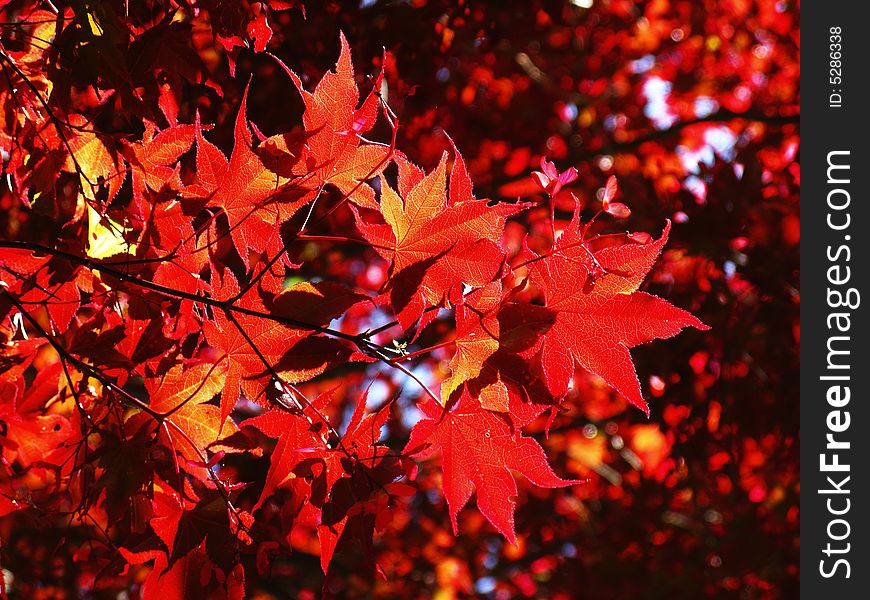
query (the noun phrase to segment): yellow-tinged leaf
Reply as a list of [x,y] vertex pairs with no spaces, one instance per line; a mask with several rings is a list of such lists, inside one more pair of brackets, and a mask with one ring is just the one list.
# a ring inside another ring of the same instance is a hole
[[87,15],[90,28],[93,35],[98,37],[103,35],[103,29],[96,17],[92,12],[88,12]]
[[47,11],[41,10],[32,11],[28,16],[28,21],[34,25],[27,40],[28,46],[25,53],[18,59],[20,63],[28,67],[36,63],[41,63],[45,58],[44,53],[51,49],[56,33],[56,27],[58,20],[56,15]]
[[86,196],[91,199],[93,194],[91,190],[101,176],[106,178],[113,173],[114,162],[105,144],[95,135],[87,133],[75,137],[70,143],[74,156],[68,157],[65,170],[75,172],[78,168],[81,172],[82,185]]
[[[88,131],[84,131],[69,139],[69,145],[72,155],[68,155],[63,170],[67,172],[75,173],[79,175],[82,193],[87,200],[96,201],[97,192],[104,187],[107,193],[105,201],[110,203],[120,189],[126,177],[126,170],[119,167],[118,160],[114,152],[96,135]],[[71,115],[70,120],[73,125],[84,128],[88,127],[88,123],[83,117],[76,115]]]
[[[456,351],[450,363],[451,375],[442,382],[441,393],[441,403],[446,405],[451,395],[463,382],[476,378],[480,373],[486,360],[499,349],[499,324],[496,313],[501,297],[501,283],[493,282],[469,294],[462,305],[456,308]],[[495,386],[488,389],[485,407],[492,410],[506,410],[507,389],[501,381],[497,381],[501,388]]]
[[88,240],[87,255],[92,258],[101,259],[124,253],[134,254],[136,250],[136,244],[127,242],[123,236],[132,229],[123,227],[106,216],[102,216],[88,204]]
[[[206,448],[215,442],[236,432],[238,428],[232,420],[221,423],[221,412],[219,407],[207,404],[195,404],[187,403],[168,419],[176,427],[170,427],[169,432],[172,438],[175,448],[179,452],[188,460],[194,462],[201,462],[206,455]],[[178,430],[184,432],[183,436]]]
[[146,381],[146,388],[149,394],[151,408],[160,413],[168,413],[183,404],[199,404],[210,400],[223,389],[226,370],[226,362],[214,364],[200,363],[183,370],[180,364],[175,366],[161,378],[151,378]]

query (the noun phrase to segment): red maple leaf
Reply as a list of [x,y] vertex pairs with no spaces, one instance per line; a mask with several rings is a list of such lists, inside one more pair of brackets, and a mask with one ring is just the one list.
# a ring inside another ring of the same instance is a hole
[[450,179],[451,194],[447,196],[447,154],[443,153],[437,168],[427,175],[406,161],[399,160],[399,194],[383,180],[380,211],[389,227],[374,225],[357,218],[364,236],[391,262],[390,279],[387,285],[389,300],[403,328],[408,329],[429,306],[443,306],[460,302],[464,285],[478,287],[491,283],[501,272],[506,251],[499,244],[507,217],[522,211],[526,206],[500,204],[490,207],[486,200],[474,199],[462,159],[458,152]]
[[582,480],[563,480],[556,475],[548,463],[542,447],[533,439],[522,435],[493,413],[482,408],[477,400],[465,393],[454,410],[443,416],[442,407],[429,403],[422,407],[428,418],[416,423],[405,450],[413,456],[425,458],[440,449],[442,455],[443,487],[454,531],[458,533],[457,515],[469,500],[473,491],[477,490],[477,505],[483,515],[511,542],[515,543],[514,515],[517,486],[511,470],[518,471],[538,487],[555,488],[578,484]]
[[215,364],[197,363],[185,369],[178,365],[160,378],[149,378],[144,381],[150,400],[150,408],[164,415],[171,426],[161,431],[168,439],[172,448],[178,452],[190,463],[203,463],[207,455],[206,450],[221,437],[230,435],[238,429],[232,421],[225,423],[220,408],[207,403],[222,390],[226,371],[226,363],[220,362]]
[[126,154],[130,167],[135,197],[140,201],[146,187],[155,192],[160,192],[165,187],[176,190],[183,188],[178,162],[179,157],[190,149],[194,141],[197,128],[193,125],[178,125],[159,132],[152,125],[147,129],[143,141],[132,144]]
[[41,370],[32,383],[25,388],[20,374],[33,362],[37,351],[42,345],[42,340],[24,340],[3,345],[0,351],[0,362],[7,370],[0,381],[0,422],[4,423],[4,435],[0,437],[0,460],[7,465],[17,462],[20,467],[27,468],[38,462],[49,463],[60,455],[69,454],[62,446],[71,433],[71,425],[65,416],[57,414],[46,414],[45,405],[59,393],[59,380],[62,370],[59,363],[53,364],[51,368]]
[[332,398],[332,392],[327,392],[311,400],[309,405],[290,395],[287,404],[298,406],[295,414],[279,410],[272,410],[241,422],[242,427],[249,426],[257,429],[267,436],[277,439],[278,441],[270,456],[270,465],[262,492],[258,501],[254,506],[255,511],[290,478],[296,465],[307,456],[328,451],[328,433],[325,423],[319,420],[322,411]]
[[[268,405],[265,391],[276,374],[285,381],[293,383],[313,377],[333,365],[347,358],[349,352],[346,345],[334,339],[320,337],[307,340],[309,345],[297,348],[304,340],[357,303],[368,300],[367,296],[353,292],[342,285],[325,282],[314,283],[302,282],[281,291],[281,284],[267,276],[262,278],[260,287],[247,293],[237,302],[237,306],[248,312],[216,311],[214,320],[203,323],[203,330],[210,345],[224,353],[218,360],[226,360],[228,364],[224,388],[221,395],[221,421],[225,420],[237,401],[240,389],[251,399]],[[231,272],[227,272],[214,296],[223,299],[233,297],[239,293],[239,286]],[[283,319],[298,322],[297,326],[273,322],[259,314],[273,314]],[[293,359],[287,361],[288,352]]]
[[[198,126],[196,132],[197,148],[198,186],[210,196],[209,205],[222,208],[229,222],[230,234],[236,249],[243,261],[247,264],[249,252],[262,253],[267,249],[273,254],[283,248],[278,226],[287,220],[302,206],[314,198],[310,188],[290,185],[295,179],[288,177],[284,169],[275,170],[272,164],[265,164],[254,150],[246,115],[247,93],[246,89],[235,122],[233,150],[228,162],[220,150],[204,139]],[[295,162],[298,150],[286,148],[286,160],[280,163]]]
[[363,104],[358,107],[359,91],[355,81],[349,46],[342,33],[340,39],[341,50],[334,72],[327,72],[311,93],[305,90],[301,80],[293,71],[287,70],[303,99],[305,106],[303,121],[306,130],[311,136],[306,145],[297,172],[306,176],[308,186],[317,187],[326,183],[332,184],[356,203],[375,209],[374,189],[359,182],[377,176],[387,165],[390,147],[382,144],[360,143],[362,134],[370,130],[376,122],[379,102],[378,95],[384,73],[379,74]]
[[400,472],[395,469],[395,460],[390,460],[388,451],[377,446],[381,431],[390,413],[386,406],[373,413],[366,413],[366,393],[359,400],[340,441],[330,440],[331,431],[322,412],[332,398],[334,389],[310,401],[292,400],[299,404],[297,415],[273,410],[243,422],[242,426],[252,426],[278,441],[272,453],[266,482],[255,510],[278,489],[299,476],[311,481],[308,493],[310,498],[300,515],[301,519],[311,521],[316,525],[321,547],[321,567],[326,572],[338,543],[349,520],[360,513],[360,508],[353,509],[358,502],[363,506],[373,494],[396,479]]
[[649,408],[642,396],[639,382],[628,349],[654,339],[672,337],[687,326],[703,330],[709,328],[692,315],[660,298],[637,290],[667,241],[670,225],[668,221],[660,239],[648,244],[625,244],[592,252],[583,238],[579,217],[576,213],[569,228],[557,241],[549,253],[530,259],[530,281],[544,292],[547,308],[556,314],[555,322],[541,342],[540,358],[549,389],[555,397],[562,397],[568,391],[576,362],[601,378],[633,404],[648,414]]
[[54,330],[61,333],[65,332],[80,306],[80,287],[87,291],[91,291],[89,274],[61,260],[48,256],[39,257],[30,252],[7,249],[0,252],[0,266],[4,270],[0,275],[0,283],[18,292],[22,301],[32,306],[44,306],[48,313]]

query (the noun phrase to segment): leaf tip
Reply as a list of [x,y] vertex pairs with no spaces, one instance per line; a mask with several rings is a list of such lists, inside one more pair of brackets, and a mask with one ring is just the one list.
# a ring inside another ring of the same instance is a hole
[[343,31],[339,31],[340,47],[340,53],[336,65],[336,73],[350,73],[351,77],[353,76],[353,71],[349,44]]

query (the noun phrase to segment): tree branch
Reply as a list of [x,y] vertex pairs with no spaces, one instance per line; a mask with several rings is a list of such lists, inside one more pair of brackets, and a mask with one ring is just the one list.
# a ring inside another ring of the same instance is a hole
[[635,149],[644,143],[662,140],[677,134],[686,128],[695,125],[709,123],[723,123],[740,120],[776,125],[799,124],[801,115],[774,115],[755,112],[739,113],[728,110],[722,109],[707,116],[681,121],[665,129],[657,130],[641,135],[629,141],[609,144],[604,145],[594,150],[587,150],[570,154],[565,162],[581,162],[605,154],[612,154],[629,151]]

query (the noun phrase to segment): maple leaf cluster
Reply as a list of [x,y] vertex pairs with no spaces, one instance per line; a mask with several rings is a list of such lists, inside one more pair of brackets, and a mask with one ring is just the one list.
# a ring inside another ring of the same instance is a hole
[[[548,460],[546,435],[582,389],[585,371],[647,416],[651,412],[629,350],[704,324],[691,313],[641,289],[667,245],[672,221],[662,218],[653,234],[625,229],[632,202],[610,175],[596,199],[573,166],[561,171],[543,155],[540,170],[526,172],[520,199],[496,201],[476,196],[469,165],[449,137],[427,171],[396,147],[404,125],[389,104],[389,71],[396,58],[384,53],[372,78],[355,73],[349,45],[341,34],[336,64],[314,84],[265,50],[273,32],[268,20],[294,7],[292,2],[244,3],[236,12],[217,2],[195,7],[188,21],[169,11],[139,32],[120,28],[121,13],[84,4],[30,12],[15,43],[0,46],[6,79],[0,90],[7,209],[13,213],[0,244],[0,516],[30,511],[67,515],[75,525],[103,536],[76,558],[93,564],[109,586],[132,571],[141,573],[143,598],[176,597],[181,590],[218,598],[241,598],[253,579],[269,574],[290,552],[315,555],[328,580],[340,555],[360,555],[370,571],[380,571],[372,541],[406,515],[401,510],[439,482],[453,534],[461,533],[460,513],[473,497],[481,515],[511,544],[520,544],[517,473],[540,489],[581,486],[587,475]],[[257,81],[240,86],[230,140],[219,137],[207,106],[192,109],[183,102],[182,85],[218,86],[199,55],[174,72],[171,56],[190,49],[176,42],[207,21],[234,72],[248,45],[302,98],[298,125],[264,130],[248,111]],[[62,43],[117,66],[86,81],[54,76],[65,71],[52,54]],[[121,136],[91,116],[108,106],[138,126]],[[546,206],[544,235],[525,229],[529,213]],[[56,100],[62,87],[93,92],[69,105]],[[130,64],[118,52],[125,44],[148,59]]]

